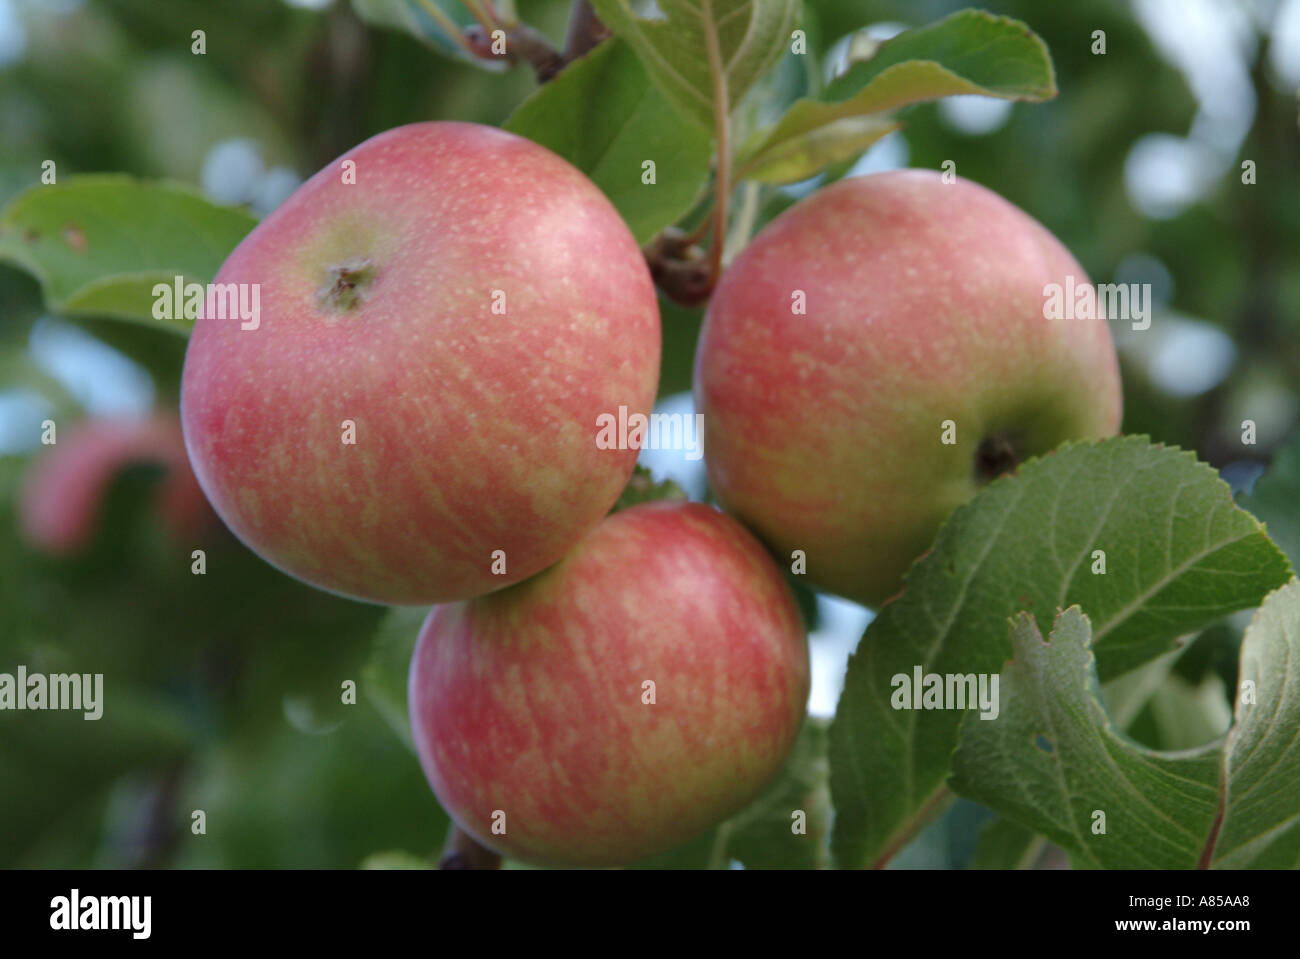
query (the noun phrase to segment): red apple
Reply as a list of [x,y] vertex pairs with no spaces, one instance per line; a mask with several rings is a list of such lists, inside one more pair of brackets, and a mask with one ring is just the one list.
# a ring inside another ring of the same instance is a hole
[[810,584],[872,606],[896,593],[911,562],[929,547],[943,519],[993,477],[1068,440],[1105,437],[1120,427],[1121,395],[1116,355],[1105,319],[1045,319],[1045,287],[1088,282],[1082,267],[1044,227],[992,192],[967,180],[945,183],[937,173],[910,169],[841,181],[798,204],[768,225],[728,268],[711,300],[696,358],[695,397],[704,418],[705,455],[711,487],[721,503],[751,527],[785,560],[802,549]]
[[653,285],[635,240],[611,204],[579,170],[538,145],[497,129],[462,123],[420,123],[388,131],[361,144],[314,176],[249,234],[224,263],[214,283],[258,286],[261,316],[255,321],[206,317],[196,321],[186,356],[182,388],[183,421],[190,458],[203,489],[230,529],[266,560],[317,587],[376,602],[421,604],[466,598],[504,587],[553,564],[607,513],[633,469],[637,450],[597,449],[597,416],[619,410],[650,411],[658,376],[659,320]]
[[170,533],[180,541],[197,535],[216,521],[190,468],[178,419],[174,415],[160,414],[145,420],[107,418],[82,420],[57,437],[57,442],[39,455],[26,476],[19,500],[20,525],[25,538],[40,550],[57,555],[78,554],[91,544],[99,526],[103,505],[111,483],[123,469],[136,464],[157,464],[167,471],[156,492],[157,511]]
[[700,503],[656,502],[618,511],[598,526],[561,563],[526,583],[467,602],[435,608],[422,629],[410,673],[410,714],[418,755],[440,803],[468,834],[504,855],[543,865],[607,866],[639,860],[685,841],[750,802],[781,768],[803,720],[809,687],[808,649],[797,608],[780,572],[758,542],[735,521]]

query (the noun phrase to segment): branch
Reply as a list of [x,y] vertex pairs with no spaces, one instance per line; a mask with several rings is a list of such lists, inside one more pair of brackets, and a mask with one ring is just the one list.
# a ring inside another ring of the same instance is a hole
[[710,265],[710,290],[716,285],[721,273],[726,234],[728,196],[730,188],[730,157],[728,112],[729,100],[727,81],[711,7],[713,0],[702,0],[706,45],[713,86],[715,133],[717,144],[717,157],[713,237]]
[[471,52],[478,58],[491,61],[503,61],[510,64],[523,62],[529,64],[534,70],[539,83],[544,83],[553,78],[567,65],[565,59],[544,35],[526,24],[520,23],[507,29],[500,29],[505,38],[505,53],[497,53],[492,50],[493,40],[481,25],[471,25],[465,28],[463,35]]
[[569,22],[564,51],[564,59],[566,63],[571,62],[584,55],[612,34],[597,17],[589,0],[574,0]]
[[503,858],[493,851],[484,847],[453,823],[450,827],[439,863],[439,869],[448,870],[481,869],[499,869]]

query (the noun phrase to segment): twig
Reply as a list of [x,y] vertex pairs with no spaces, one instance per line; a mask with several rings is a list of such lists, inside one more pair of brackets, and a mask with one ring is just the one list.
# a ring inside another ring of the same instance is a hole
[[564,59],[566,63],[578,59],[610,36],[610,32],[598,18],[589,0],[575,0],[570,15],[564,50]]
[[449,829],[439,863],[439,869],[451,870],[466,869],[499,869],[503,858],[493,851],[484,847],[453,823]]
[[710,251],[710,273],[711,285],[715,285],[721,273],[723,250],[725,246],[728,196],[730,187],[730,154],[728,113],[729,99],[726,76],[711,7],[713,0],[701,0],[705,27],[705,40],[713,86],[715,133],[717,144],[717,153],[713,241]]

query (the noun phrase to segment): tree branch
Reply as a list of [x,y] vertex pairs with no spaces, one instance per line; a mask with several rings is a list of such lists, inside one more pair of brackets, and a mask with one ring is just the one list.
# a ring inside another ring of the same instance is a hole
[[716,141],[716,177],[713,238],[710,262],[710,291],[720,278],[726,235],[728,195],[730,187],[729,100],[726,74],[712,12],[712,0],[701,0],[705,25],[705,40],[713,86],[715,133]]
[[575,0],[571,12],[564,50],[564,59],[566,63],[571,62],[584,55],[610,36],[610,32],[598,18],[589,0]]
[[439,869],[451,870],[470,869],[499,869],[503,858],[493,851],[484,847],[453,823],[450,827],[439,863]]

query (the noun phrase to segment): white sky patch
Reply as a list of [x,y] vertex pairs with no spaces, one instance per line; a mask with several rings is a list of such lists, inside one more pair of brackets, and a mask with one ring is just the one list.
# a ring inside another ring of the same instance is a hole
[[31,453],[40,445],[41,422],[52,414],[53,410],[47,400],[38,393],[27,390],[9,390],[0,392],[0,455]]
[[[638,463],[650,470],[655,480],[672,479],[680,485],[692,501],[703,500],[707,487],[707,480],[703,457],[693,460],[687,459],[687,451],[680,449],[642,449],[638,456]],[[688,391],[663,397],[655,406],[653,412],[688,416],[693,418],[696,413],[692,394]]]
[[27,34],[12,0],[0,0],[0,68],[20,61],[26,52],[27,44]]
[[972,136],[987,135],[1005,126],[1010,117],[1013,105],[1011,101],[994,97],[975,95],[966,95],[944,98],[939,101],[939,112],[941,120],[950,128],[960,133]]
[[809,635],[811,662],[811,691],[809,699],[809,712],[815,717],[829,719],[833,717],[844,685],[848,659],[875,615],[871,610],[847,600],[820,593],[816,597],[820,626]]
[[29,343],[31,353],[38,366],[59,380],[74,398],[91,414],[145,416],[154,404],[154,388],[151,377],[144,369],[123,354],[72,325],[43,317],[33,327]]
[[1257,52],[1258,40],[1252,11],[1248,4],[1221,3],[1217,0],[1135,0],[1134,12],[1163,58],[1181,72],[1197,101],[1198,109],[1186,139],[1159,133],[1145,136],[1134,143],[1125,164],[1125,185],[1134,207],[1155,220],[1174,217],[1205,195],[1211,184],[1233,167],[1241,145],[1253,122],[1257,103],[1250,75],[1250,64]]
[[1283,90],[1293,91],[1300,87],[1300,0],[1285,0],[1280,5],[1272,26],[1272,33],[1268,56],[1273,79],[1276,85]]
[[855,177],[904,168],[908,165],[910,154],[909,146],[901,131],[894,131],[874,144],[851,168],[846,177]]

